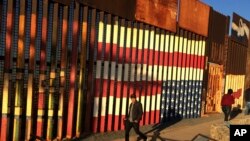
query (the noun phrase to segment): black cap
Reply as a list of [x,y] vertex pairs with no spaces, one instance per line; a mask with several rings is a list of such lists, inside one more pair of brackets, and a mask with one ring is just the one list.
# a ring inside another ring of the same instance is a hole
[[136,98],[136,95],[135,94],[131,94],[130,97],[131,98]]

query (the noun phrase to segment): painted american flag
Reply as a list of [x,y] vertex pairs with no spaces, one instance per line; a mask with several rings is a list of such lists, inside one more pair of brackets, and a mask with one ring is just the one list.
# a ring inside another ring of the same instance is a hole
[[143,125],[159,123],[161,118],[165,115],[168,117],[175,117],[179,116],[185,118],[196,117],[200,115],[200,106],[204,64],[205,44],[204,38],[189,32],[181,29],[176,34],[148,25],[141,23],[128,21],[111,15],[99,12],[100,20],[97,25],[98,41],[96,48],[96,66],[94,98],[93,115],[93,132],[100,132],[122,130],[124,129],[123,123],[123,119],[128,111],[128,107],[130,103],[129,95],[134,92],[137,96],[137,99],[142,103],[144,111],[143,118],[140,124]]

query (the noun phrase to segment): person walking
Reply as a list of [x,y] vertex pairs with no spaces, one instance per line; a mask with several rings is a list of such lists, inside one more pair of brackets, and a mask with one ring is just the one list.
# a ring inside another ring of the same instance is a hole
[[248,115],[249,114],[250,106],[250,85],[249,88],[246,89],[244,95],[245,105],[246,103],[245,111],[245,115]]
[[129,141],[129,133],[132,127],[133,127],[136,133],[137,134],[139,135],[139,139],[143,139],[145,141],[147,140],[147,136],[140,131],[139,128],[139,123],[141,119],[143,114],[142,105],[139,101],[136,100],[136,96],[135,94],[131,94],[130,96],[131,100],[131,103],[129,107],[129,111],[128,114],[124,120],[125,120],[125,141]]
[[224,114],[224,121],[228,121],[228,118],[231,112],[232,106],[233,103],[234,105],[234,99],[233,94],[232,96],[233,91],[232,89],[228,89],[228,90],[227,94],[224,94],[221,101],[222,110]]

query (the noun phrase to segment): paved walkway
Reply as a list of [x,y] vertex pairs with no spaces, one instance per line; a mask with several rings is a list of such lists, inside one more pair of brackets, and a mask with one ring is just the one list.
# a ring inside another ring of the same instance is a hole
[[[141,127],[141,131],[147,134],[149,140],[156,141],[154,140],[159,140],[166,141],[164,140],[173,141],[206,141],[210,136],[210,128],[211,124],[217,123],[221,123],[225,122],[223,120],[224,116],[225,115],[221,114],[216,113],[218,114],[208,114],[205,116],[200,118],[190,119],[184,119],[165,123],[167,124],[161,125],[150,125]],[[118,132],[113,132],[94,134],[82,140],[85,141],[124,141],[124,131],[116,131]],[[137,136],[132,129],[130,133],[130,141],[135,141],[137,140]],[[238,118],[242,118],[243,114],[239,114],[233,120]]]

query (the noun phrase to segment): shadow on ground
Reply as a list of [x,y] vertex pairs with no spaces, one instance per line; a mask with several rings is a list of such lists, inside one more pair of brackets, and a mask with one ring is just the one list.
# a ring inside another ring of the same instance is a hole
[[238,103],[237,107],[233,107],[233,108],[230,114],[230,120],[234,119],[236,117],[241,113],[242,113],[242,110],[239,108],[241,107]]

